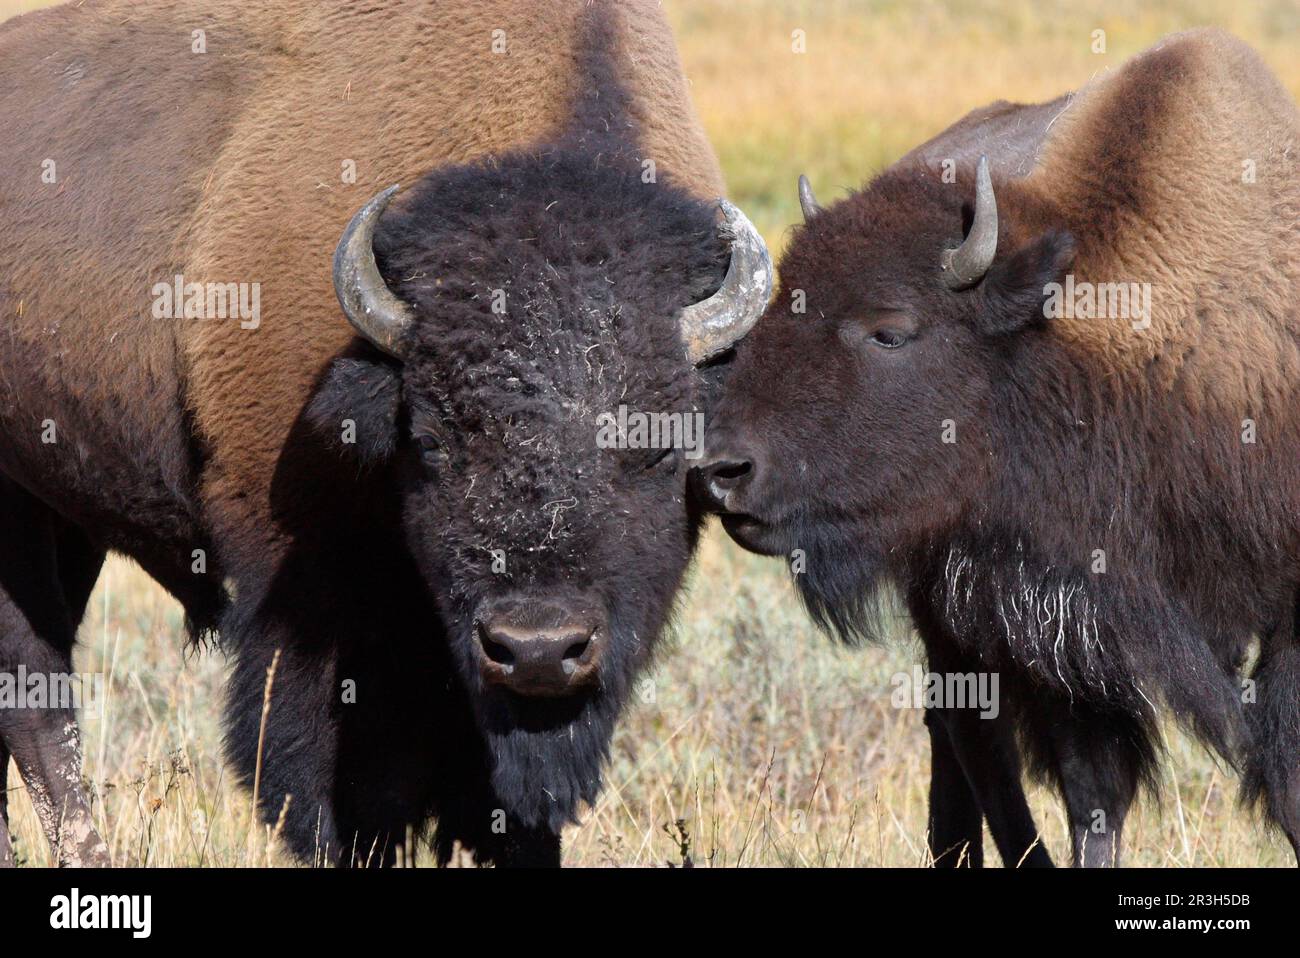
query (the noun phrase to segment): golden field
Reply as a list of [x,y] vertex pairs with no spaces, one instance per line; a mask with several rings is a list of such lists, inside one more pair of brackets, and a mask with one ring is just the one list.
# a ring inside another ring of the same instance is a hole
[[[929,747],[920,712],[890,707],[890,677],[918,660],[905,620],[886,646],[855,651],[839,648],[808,625],[780,564],[744,555],[714,529],[706,541],[656,676],[654,702],[634,702],[617,734],[604,795],[566,835],[565,862],[572,865],[659,865],[683,859],[679,820],[696,866],[923,866]],[[1245,4],[1199,0],[1043,3],[834,0],[666,0],[697,106],[724,166],[732,199],[750,214],[777,253],[797,217],[796,176],[808,172],[823,203],[830,202],[974,107],[997,98],[1039,100],[1078,86],[1172,31],[1209,23],[1224,26],[1258,47],[1294,95],[1300,96],[1300,5],[1291,0]],[[221,654],[186,651],[178,606],[130,562],[114,559],[102,575],[82,636],[76,668],[108,676],[104,714],[85,718],[86,767],[103,833],[118,864],[158,866],[288,864],[266,829],[253,823],[247,795],[228,784],[220,757]],[[1126,864],[1149,866],[1289,865],[1291,850],[1235,805],[1235,777],[1171,727],[1161,805],[1144,798],[1126,829]],[[16,772],[10,777],[18,855],[28,864],[47,864],[48,852]],[[1030,803],[1058,862],[1068,857],[1063,811],[1050,793],[1035,788]],[[45,4],[0,0],[0,17]],[[1107,53],[1092,53],[1093,30],[1105,30]],[[792,52],[795,30],[803,30],[807,53]]]

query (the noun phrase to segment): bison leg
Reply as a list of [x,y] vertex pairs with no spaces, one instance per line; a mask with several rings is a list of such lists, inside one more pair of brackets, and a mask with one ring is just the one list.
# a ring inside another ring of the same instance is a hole
[[1151,766],[1153,755],[1146,731],[1140,719],[1121,715],[1089,716],[1062,720],[1059,716],[1069,714],[1070,705],[1062,700],[1053,711],[1058,715],[1046,732],[1054,758],[1054,774],[1065,802],[1070,825],[1074,867],[1112,867],[1119,865],[1122,831],[1125,819],[1145,770]]
[[1256,700],[1245,707],[1254,745],[1247,757],[1246,791],[1251,798],[1262,798],[1269,818],[1279,826],[1287,837],[1300,865],[1300,727],[1295,719],[1300,713],[1300,594],[1296,594],[1296,607],[1283,615],[1278,625],[1265,640],[1253,675],[1256,685]]
[[928,841],[935,867],[983,867],[983,816],[975,796],[963,771],[944,722],[933,709],[927,709],[925,719],[931,741],[931,771],[929,797]]
[[1052,867],[1052,861],[1043,843],[1024,794],[1018,749],[1008,717],[983,718],[973,709],[936,709],[944,723],[954,752],[985,818],[1005,867]]
[[[110,863],[108,849],[94,826],[89,802],[85,795],[81,777],[82,762],[78,729],[73,713],[62,710],[43,710],[49,712],[48,721],[27,724],[21,732],[12,736],[14,757],[57,863],[61,866],[107,867]],[[6,723],[6,737],[13,729]]]
[[[931,849],[937,865],[956,864],[963,846],[973,866],[982,862],[980,813],[986,821],[1005,867],[1052,867],[1051,857],[1042,843],[1023,790],[1020,758],[1009,711],[1001,706],[996,717],[983,718],[975,708],[938,708],[926,711],[932,741],[931,822]],[[916,595],[911,604],[913,619],[924,642],[930,670],[940,674],[979,672],[980,662],[963,654],[921,593]]]
[[9,752],[0,741],[0,868],[11,867],[15,865],[8,824],[8,803],[7,780],[9,760]]
[[0,480],[0,669],[16,683],[19,675],[43,678],[49,696],[42,702],[23,701],[22,707],[0,709],[0,739],[16,762],[57,862],[62,865],[109,865],[108,849],[95,829],[81,778],[82,763],[78,727],[71,703],[57,701],[51,681],[71,674],[71,649],[85,598],[78,587],[75,597],[66,589],[60,572],[71,565],[87,572],[101,563],[104,554],[35,499],[12,484]]
[[[106,845],[97,833],[82,782],[82,762],[79,733],[74,710],[51,702],[0,711],[0,737],[15,761],[58,865],[106,867],[110,862]],[[0,631],[4,643],[2,671],[17,675],[19,665],[27,677],[42,675],[47,681],[71,671],[70,657],[51,649],[27,629],[5,591],[0,588]]]

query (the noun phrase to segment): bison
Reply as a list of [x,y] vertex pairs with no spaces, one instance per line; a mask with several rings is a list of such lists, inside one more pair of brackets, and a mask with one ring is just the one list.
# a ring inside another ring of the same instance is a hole
[[[440,862],[459,844],[486,864],[559,864],[561,828],[597,795],[614,722],[666,624],[702,518],[688,503],[683,449],[603,448],[598,419],[618,407],[702,415],[717,390],[722,354],[759,318],[771,288],[766,247],[742,213],[722,202],[719,169],[691,108],[670,32],[656,3],[507,0],[357,3],[274,0],[247,12],[179,0],[104,0],[16,18],[0,29],[0,217],[7,238],[0,251],[0,671],[68,672],[75,633],[107,550],[129,555],[182,603],[194,637],[216,633],[232,664],[225,724],[228,760],[303,860],[383,865],[431,819]],[[61,863],[106,862],[83,792],[76,720],[66,708],[0,711],[0,769],[14,757]]]
[[1021,760],[1064,796],[1076,865],[1115,863],[1126,813],[1141,784],[1152,784],[1160,752],[1159,712],[1165,709],[1243,773],[1244,789],[1300,853],[1300,122],[1294,103],[1252,49],[1212,29],[1173,35],[1113,73],[1050,105],[985,107],[899,162],[848,198],[822,210],[805,180],[799,188],[805,217],[780,265],[781,291],[740,349],[697,469],[701,491],[737,543],[761,554],[798,555],[796,583],[814,619],[847,639],[872,635],[873,599],[887,585],[902,595],[935,673],[998,673],[1003,701],[995,719],[943,702],[926,713],[932,748],[930,846],[938,864],[980,863],[984,820],[1005,864],[1050,865],[1021,790]]

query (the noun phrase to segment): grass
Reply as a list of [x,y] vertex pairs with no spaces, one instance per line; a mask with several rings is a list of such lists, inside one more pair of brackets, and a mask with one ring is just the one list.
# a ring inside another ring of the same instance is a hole
[[[836,646],[809,626],[778,563],[742,554],[714,529],[704,542],[672,641],[655,674],[653,694],[633,703],[615,738],[605,793],[566,837],[565,862],[572,865],[663,865],[689,857],[697,866],[923,865],[929,748],[919,712],[889,706],[890,677],[919,658],[905,621],[896,623],[894,642],[854,652]],[[697,104],[728,176],[732,198],[748,211],[777,251],[798,214],[794,185],[798,172],[809,172],[823,202],[843,193],[973,107],[994,99],[1042,99],[1072,88],[1171,31],[1214,22],[1256,44],[1295,96],[1300,96],[1300,9],[1289,1],[1244,5],[1188,0],[1122,3],[1001,4],[986,0],[959,3],[847,0],[667,0]],[[187,654],[177,606],[132,563],[114,558],[103,573],[82,632],[76,668],[107,675],[103,714],[85,717],[86,773],[114,863],[159,866],[289,864],[267,829],[252,822],[249,795],[230,786],[220,758],[219,716],[224,665],[219,653]],[[1181,733],[1170,728],[1162,806],[1143,799],[1127,829],[1126,862],[1135,865],[1289,865],[1291,851],[1235,805],[1235,780]],[[35,816],[14,772],[13,828],[19,855],[28,865],[49,863]],[[1034,788],[1030,801],[1049,848],[1060,861],[1069,847],[1062,810],[1051,794]],[[806,30],[807,54],[791,53],[791,30]],[[42,4],[0,0],[0,17]],[[1105,29],[1108,53],[1091,53],[1092,30]]]
[[[889,679],[918,661],[915,643],[901,622],[896,640],[880,648],[840,649],[809,627],[778,564],[741,554],[715,531],[704,544],[676,629],[648,694],[635,701],[616,735],[605,793],[566,838],[565,863],[579,865],[658,865],[681,862],[681,824],[695,865],[832,866],[923,865],[929,746],[919,712],[891,708]],[[76,668],[106,674],[103,714],[85,716],[86,776],[96,793],[96,813],[116,864],[161,866],[289,864],[263,826],[252,826],[249,795],[227,783],[220,757],[218,720],[224,666],[219,653],[185,654],[179,608],[133,564],[119,558],[107,565],[82,632]],[[1169,730],[1163,808],[1143,800],[1128,829],[1126,861],[1136,865],[1287,865],[1291,852],[1234,805],[1234,780],[1176,730]],[[37,823],[15,772],[13,825],[21,859],[30,864],[49,863]],[[1051,794],[1034,788],[1030,801],[1052,853],[1062,857],[1069,845],[1061,809]]]

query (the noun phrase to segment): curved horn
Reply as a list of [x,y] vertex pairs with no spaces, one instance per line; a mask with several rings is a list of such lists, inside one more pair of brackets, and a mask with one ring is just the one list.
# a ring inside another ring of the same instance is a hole
[[378,348],[401,359],[401,341],[413,318],[411,309],[388,288],[376,264],[372,246],[375,229],[379,219],[399,187],[395,185],[376,195],[357,212],[347,226],[336,248],[333,260],[333,281],[336,294],[346,316],[357,332]]
[[773,276],[771,257],[761,236],[744,214],[724,198],[718,202],[724,216],[723,233],[732,237],[730,264],[721,286],[712,297],[681,310],[679,317],[682,338],[686,345],[689,358],[697,365],[728,349],[746,335],[762,314],[771,295]]
[[799,200],[805,222],[809,221],[822,209],[816,199],[807,176],[800,174],[798,181],[798,192]]
[[966,239],[955,249],[944,250],[941,260],[944,280],[951,289],[960,290],[976,284],[985,274],[994,260],[998,238],[998,215],[987,157],[982,155],[979,160],[977,169],[976,200],[973,222]]

